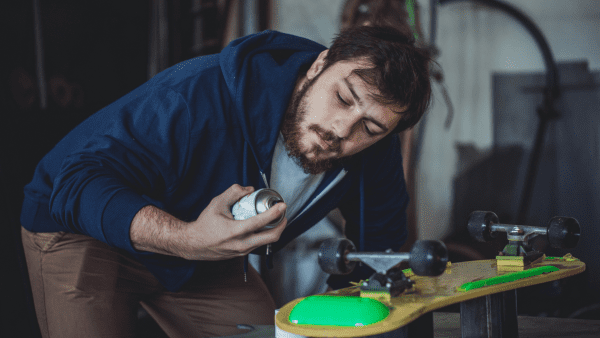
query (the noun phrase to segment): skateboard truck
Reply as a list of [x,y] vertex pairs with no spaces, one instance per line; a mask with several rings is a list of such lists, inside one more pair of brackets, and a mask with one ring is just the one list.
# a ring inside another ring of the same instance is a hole
[[547,227],[522,225],[501,224],[496,214],[489,211],[475,211],[470,214],[468,225],[468,230],[471,236],[481,242],[489,241],[496,237],[499,232],[503,232],[507,233],[507,238],[509,242],[500,254],[500,256],[522,256],[525,267],[543,256],[543,253],[533,249],[529,244],[529,240],[539,235],[546,235],[551,246],[555,248],[572,248],[577,245],[581,232],[579,223],[576,219],[568,217],[553,217],[549,222]]
[[[498,270],[522,270],[545,255],[529,246],[529,240],[536,236],[545,235],[553,248],[574,248],[578,242],[581,231],[579,223],[576,219],[567,217],[555,217],[550,220],[547,227],[520,225],[501,224],[496,214],[488,211],[475,211],[469,216],[468,229],[470,235],[480,242],[492,241],[501,231],[507,233],[508,243],[496,260]],[[517,293],[515,289],[465,301],[460,304],[461,322],[461,329],[463,337],[487,337],[493,331],[494,337],[518,337],[517,300]]]
[[356,252],[356,248],[350,240],[344,238],[326,239],[321,245],[318,255],[318,262],[322,270],[330,274],[348,274],[352,272],[357,262],[362,262],[376,271],[371,277],[360,285],[361,295],[367,296],[371,293],[386,295],[385,298],[394,297],[412,287],[413,283],[403,272],[399,266],[401,262],[408,261],[410,267],[416,275],[425,276],[438,276],[444,272],[448,261],[448,252],[444,244],[440,241],[424,240],[416,241],[409,253],[397,253],[389,249],[384,252]]

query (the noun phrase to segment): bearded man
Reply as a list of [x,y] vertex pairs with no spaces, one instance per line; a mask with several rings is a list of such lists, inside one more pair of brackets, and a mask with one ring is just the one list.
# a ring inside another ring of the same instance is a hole
[[[427,54],[409,37],[389,27],[359,27],[343,31],[328,50],[315,42],[270,30],[235,40],[218,54],[194,58],[167,69],[122,98],[94,114],[68,134],[38,165],[31,183],[26,186],[21,218],[23,240],[38,319],[44,337],[125,337],[134,336],[137,310],[140,303],[170,337],[213,336],[239,334],[236,323],[273,324],[275,304],[257,272],[244,259],[249,253],[268,254],[267,243],[274,253],[326,216],[333,208],[339,208],[346,220],[346,235],[364,251],[398,250],[406,238],[406,208],[408,204],[397,133],[415,125],[426,110],[430,96]],[[242,197],[266,186],[277,191],[286,200],[265,212],[245,220],[234,220],[230,208]],[[334,290],[370,276],[365,267],[347,276],[332,276],[327,282]],[[273,229],[257,231],[285,213],[285,218]]]

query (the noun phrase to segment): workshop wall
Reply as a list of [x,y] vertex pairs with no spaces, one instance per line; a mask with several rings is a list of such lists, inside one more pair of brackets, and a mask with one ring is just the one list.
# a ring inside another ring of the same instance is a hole
[[320,43],[325,46],[329,46],[335,36],[339,32],[340,24],[340,16],[344,0],[309,0],[305,1],[283,0],[276,0],[274,3],[273,29],[283,32],[293,34],[307,38]]
[[[543,59],[533,39],[517,21],[500,11],[467,2],[459,2],[438,7],[438,15],[436,44],[440,51],[439,61],[445,76],[445,82],[454,110],[454,115],[449,129],[445,129],[448,108],[443,99],[438,85],[434,86],[434,102],[427,119],[416,177],[419,238],[444,239],[453,227],[451,213],[453,203],[452,182],[459,166],[457,144],[470,145],[482,156],[489,151],[493,141],[492,122],[492,73],[497,72],[517,72],[544,71]],[[590,70],[599,70],[600,63],[600,8],[594,0],[563,1],[559,0],[509,0],[505,1],[518,8],[535,22],[547,39],[556,62],[587,60]],[[423,14],[422,18],[425,31],[429,32],[429,17]],[[429,1],[421,1],[422,13],[429,13]]]
[[[543,78],[545,67],[541,53],[533,38],[517,21],[503,12],[468,2],[458,2],[438,7],[436,47],[440,50],[439,62],[445,75],[445,83],[452,105],[454,114],[450,127],[446,129],[448,107],[441,93],[441,86],[434,85],[434,103],[425,123],[416,181],[419,237],[449,240],[491,258],[497,252],[500,241],[480,245],[460,239],[460,232],[452,233],[464,227],[468,214],[475,208],[497,211],[501,221],[514,223],[520,204],[524,173],[538,121],[535,109],[541,102],[541,95],[517,95],[526,84],[526,79],[531,76]],[[552,215],[571,216],[580,220],[584,239],[575,250],[569,251],[589,264],[586,274],[562,283],[553,283],[519,293],[520,312],[531,315],[570,316],[581,318],[598,318],[597,274],[600,269],[594,255],[597,230],[597,206],[593,202],[600,188],[595,180],[595,162],[597,145],[587,130],[597,128],[596,122],[583,116],[590,116],[590,108],[582,109],[584,101],[589,108],[598,99],[590,90],[586,95],[576,93],[571,85],[556,104],[556,108],[564,116],[561,120],[550,124],[533,194],[533,201],[525,224],[545,226]],[[562,85],[574,84],[573,74],[598,74],[600,67],[600,14],[597,1],[583,1],[504,0],[525,14],[537,25],[547,41],[558,65]],[[502,141],[494,132],[518,123],[531,133],[520,143]],[[586,188],[595,192],[580,198],[581,192],[570,175],[578,177]],[[513,92],[498,90],[501,83],[493,81],[504,78],[511,81]],[[576,148],[589,150],[588,156],[574,152]],[[423,15],[424,28],[429,29],[429,18]],[[510,109],[498,109],[498,102],[504,102]],[[527,115],[529,119],[522,119],[518,114]],[[562,169],[577,168],[577,172]],[[422,1],[423,8],[430,5]]]

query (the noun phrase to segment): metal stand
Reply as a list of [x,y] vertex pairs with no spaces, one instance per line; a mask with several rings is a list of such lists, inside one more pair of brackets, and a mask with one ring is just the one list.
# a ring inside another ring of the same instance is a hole
[[434,329],[433,312],[430,312],[423,315],[416,320],[411,323],[407,325],[408,329],[408,337],[430,338],[434,338]]
[[501,338],[518,337],[518,326],[516,296],[516,290],[499,293],[485,296],[460,303],[461,325],[462,338]]

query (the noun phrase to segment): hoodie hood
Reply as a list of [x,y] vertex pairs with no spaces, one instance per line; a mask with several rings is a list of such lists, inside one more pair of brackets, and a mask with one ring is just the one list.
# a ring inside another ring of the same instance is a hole
[[284,114],[292,95],[297,79],[302,76],[318,56],[326,47],[312,41],[283,33],[268,30],[263,32],[234,40],[221,52],[219,61],[227,87],[234,102],[234,117],[242,128],[243,135],[255,157],[262,173],[268,168],[277,139]]

